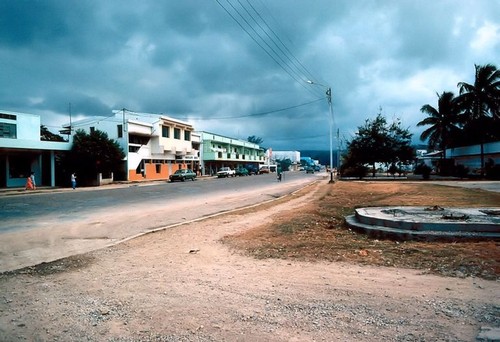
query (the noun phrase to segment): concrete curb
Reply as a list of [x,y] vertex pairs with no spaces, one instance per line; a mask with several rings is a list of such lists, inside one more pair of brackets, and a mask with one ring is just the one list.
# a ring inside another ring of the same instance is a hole
[[[417,207],[373,207],[371,208],[359,208],[355,210],[355,215],[351,215],[345,218],[346,224],[354,230],[376,238],[384,238],[402,240],[448,241],[453,240],[491,240],[500,241],[500,219],[497,215],[491,216],[484,213],[490,211],[500,211],[500,208],[449,208],[437,212],[425,211],[429,208]],[[462,212],[467,214],[465,219],[459,221],[443,219],[443,214],[448,213],[457,214]]]

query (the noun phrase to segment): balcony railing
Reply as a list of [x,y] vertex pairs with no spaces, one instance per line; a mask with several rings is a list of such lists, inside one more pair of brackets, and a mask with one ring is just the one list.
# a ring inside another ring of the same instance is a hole
[[233,161],[264,161],[265,157],[264,156],[260,156],[244,154],[231,153],[219,152],[205,152],[204,155],[204,159],[207,160]]

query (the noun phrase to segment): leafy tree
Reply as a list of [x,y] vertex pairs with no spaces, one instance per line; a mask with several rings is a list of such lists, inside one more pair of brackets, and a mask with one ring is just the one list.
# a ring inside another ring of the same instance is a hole
[[459,122],[459,108],[455,97],[452,92],[443,92],[441,95],[437,93],[438,99],[438,105],[437,109],[428,104],[422,106],[421,111],[429,116],[418,123],[417,126],[431,126],[423,131],[420,137],[422,141],[429,139],[428,144],[430,148],[438,148],[444,151],[444,159],[446,159],[446,149],[458,134],[460,130],[457,126]]
[[288,158],[284,158],[286,159],[278,159],[276,160],[276,164],[280,166],[282,171],[287,171],[291,170],[289,169],[292,163],[292,161]]
[[483,66],[475,65],[475,79],[474,84],[470,84],[463,82],[458,83],[460,94],[458,98],[458,103],[463,112],[464,137],[466,137],[469,143],[480,143],[481,147],[481,167],[483,177],[484,175],[484,152],[483,147],[484,143],[491,141],[495,141],[500,139],[500,71],[493,64],[488,64]]
[[253,136],[249,136],[247,139],[247,141],[255,144],[260,145],[263,143],[263,139],[259,137]]
[[40,139],[43,141],[55,141],[62,142],[66,141],[62,136],[55,134],[49,131],[46,126],[42,125],[40,127]]
[[411,146],[411,134],[408,129],[401,128],[401,123],[398,119],[389,125],[386,119],[380,112],[374,120],[366,120],[364,126],[358,127],[358,131],[355,138],[348,143],[347,152],[343,165],[344,169],[363,170],[362,166],[366,164],[371,165],[372,175],[375,176],[376,170],[375,163],[383,163],[387,165],[393,163],[404,163],[413,159],[413,149]]
[[123,162],[125,155],[118,143],[114,139],[109,139],[107,133],[97,130],[94,131],[89,134],[82,130],[77,130],[74,136],[72,148],[68,155],[65,163],[66,169],[70,172],[76,172],[81,181],[95,179],[98,173],[107,174],[118,171]]

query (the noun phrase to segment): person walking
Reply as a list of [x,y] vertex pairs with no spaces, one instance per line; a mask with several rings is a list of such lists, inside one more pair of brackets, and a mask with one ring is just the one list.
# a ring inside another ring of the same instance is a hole
[[32,171],[30,177],[32,182],[33,190],[36,190],[36,184],[34,171],[33,173]]
[[73,191],[75,188],[76,190],[76,178],[77,178],[75,173],[72,173],[71,176],[71,183]]
[[25,190],[35,190],[36,188],[36,184],[35,179],[34,172],[32,172],[31,171],[30,176],[27,177],[26,181]]
[[26,179],[25,190],[31,190],[33,189],[33,185],[31,177],[32,176],[28,176]]

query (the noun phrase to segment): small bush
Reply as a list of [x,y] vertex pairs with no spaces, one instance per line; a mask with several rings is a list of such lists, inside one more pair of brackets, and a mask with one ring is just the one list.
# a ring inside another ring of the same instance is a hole
[[342,170],[342,177],[356,177],[361,179],[361,178],[365,177],[368,172],[368,167],[367,167],[363,165],[358,165],[354,166],[346,167]]
[[391,164],[391,165],[388,170],[389,174],[391,174],[394,178],[396,173],[397,173],[401,174],[401,170],[394,164]]
[[416,166],[415,169],[414,173],[417,174],[421,174],[423,178],[424,179],[428,179],[430,178],[430,174],[432,170],[431,167],[427,166],[427,165],[422,163]]
[[494,166],[487,167],[485,171],[486,171],[486,178],[494,180],[500,180],[500,165],[492,165]]
[[455,176],[456,176],[460,178],[466,178],[469,172],[469,168],[463,165],[460,164],[455,167]]

